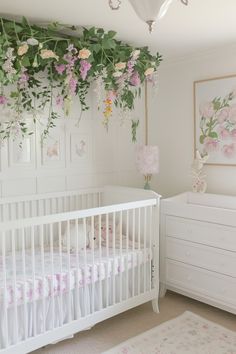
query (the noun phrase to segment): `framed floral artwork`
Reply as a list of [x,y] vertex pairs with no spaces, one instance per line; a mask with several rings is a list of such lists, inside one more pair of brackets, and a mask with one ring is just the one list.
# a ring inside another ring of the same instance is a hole
[[70,140],[71,154],[70,159],[71,157],[71,162],[75,164],[82,163],[80,162],[88,163],[91,153],[91,145],[90,138],[88,134],[78,134],[74,133],[76,134],[71,134]]
[[217,165],[236,165],[236,75],[235,75],[202,80],[194,82],[194,151],[199,151],[203,155],[208,154],[209,158],[206,164]]

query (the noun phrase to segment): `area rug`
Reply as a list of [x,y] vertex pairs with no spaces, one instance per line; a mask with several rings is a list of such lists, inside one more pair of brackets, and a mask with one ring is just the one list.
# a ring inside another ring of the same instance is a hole
[[236,354],[236,332],[231,331],[221,326],[207,320],[193,313],[187,311],[175,319],[166,322],[138,336],[134,337],[111,349],[102,354]]

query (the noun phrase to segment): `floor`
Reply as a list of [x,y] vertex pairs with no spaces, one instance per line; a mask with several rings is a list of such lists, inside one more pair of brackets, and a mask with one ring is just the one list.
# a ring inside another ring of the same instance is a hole
[[188,310],[226,327],[229,329],[236,331],[236,316],[210,306],[174,293],[168,292],[164,298],[160,300],[160,314],[157,314],[152,311],[151,303],[148,303],[126,312],[96,325],[93,329],[77,334],[73,339],[64,341],[55,345],[50,345],[40,350],[33,352],[33,354],[98,354],[114,346],[159,324],[177,316]]

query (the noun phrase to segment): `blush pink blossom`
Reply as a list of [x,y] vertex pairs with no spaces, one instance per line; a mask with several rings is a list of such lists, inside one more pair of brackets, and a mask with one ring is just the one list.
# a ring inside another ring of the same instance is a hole
[[111,91],[108,91],[107,95],[107,99],[109,99],[113,101],[117,96],[115,91],[109,90]]
[[236,140],[236,129],[233,129],[231,132],[231,136],[233,140]]
[[130,84],[134,86],[139,86],[141,82],[139,74],[137,71],[134,71],[134,72],[131,77],[130,80]]
[[83,80],[85,80],[87,76],[89,69],[90,71],[91,65],[87,60],[81,60],[80,65],[80,73]]
[[230,138],[231,134],[229,130],[226,129],[222,126],[220,126],[219,129],[219,134],[221,138],[222,139],[224,140]]
[[57,64],[56,63],[55,68],[58,74],[62,75],[65,70],[66,66],[63,64]]
[[206,137],[204,141],[204,149],[207,153],[212,152],[214,152],[218,150],[219,146],[219,141],[216,139],[210,137]]
[[208,102],[204,103],[200,104],[200,105],[199,109],[200,113],[201,116],[209,119],[210,118],[214,115],[215,112],[213,103],[211,102]]
[[216,113],[218,114],[216,114],[218,122],[221,124],[226,121],[229,117],[230,110],[229,107],[224,107],[226,108],[223,108]]
[[233,143],[229,145],[224,145],[222,149],[222,151],[225,157],[230,158],[234,157],[236,152],[235,144]]
[[231,122],[236,124],[236,104],[235,104],[230,107],[229,118]]
[[59,95],[56,97],[56,105],[60,107],[64,106],[63,105],[63,97]]
[[69,87],[71,95],[75,95],[78,81],[77,80],[76,78],[72,77],[71,77],[69,81]]
[[7,103],[7,99],[4,95],[0,95],[0,105],[5,105]]

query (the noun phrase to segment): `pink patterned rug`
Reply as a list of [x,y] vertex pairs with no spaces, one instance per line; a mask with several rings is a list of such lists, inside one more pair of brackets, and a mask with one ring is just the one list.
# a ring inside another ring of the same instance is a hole
[[111,349],[102,354],[236,354],[236,332],[231,331],[221,326],[207,320],[197,315],[187,311],[175,319],[168,321],[138,336],[134,337]]

